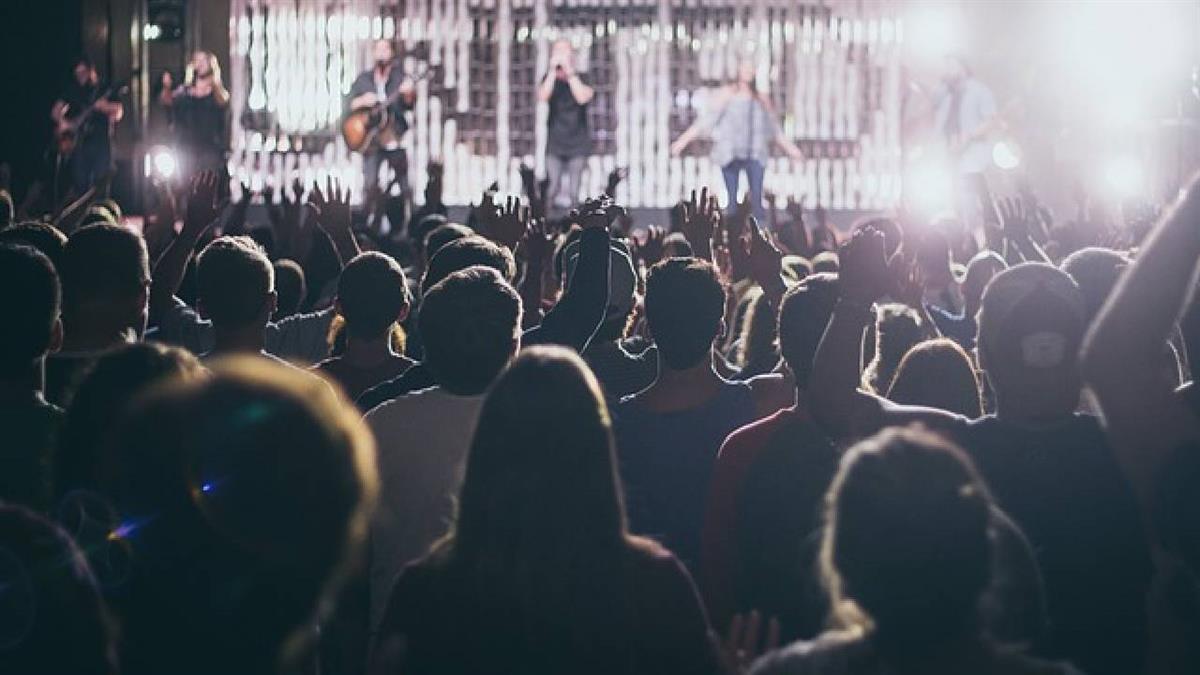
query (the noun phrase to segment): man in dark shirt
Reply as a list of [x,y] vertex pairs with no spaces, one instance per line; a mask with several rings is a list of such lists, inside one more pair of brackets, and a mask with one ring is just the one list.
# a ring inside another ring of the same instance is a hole
[[403,190],[407,189],[405,178],[407,163],[404,151],[399,142],[409,127],[404,113],[413,103],[415,96],[415,86],[396,61],[392,43],[387,40],[376,40],[372,50],[374,66],[357,77],[351,86],[349,106],[351,110],[381,105],[394,95],[399,95],[389,106],[390,121],[388,127],[381,129],[375,140],[363,149],[364,188],[370,204],[379,192],[378,178],[380,166],[385,160],[399,172],[398,178]]
[[[586,84],[574,69],[574,51],[569,41],[557,40],[551,48],[550,66],[538,89],[538,99],[549,104],[548,127],[545,166],[549,185],[545,196],[547,208],[553,208],[560,194],[565,193],[569,207],[574,204],[578,197],[583,168],[591,151],[591,138],[587,115],[587,106],[594,96],[594,89]],[[567,185],[562,186],[564,175]]]
[[[78,195],[90,188],[98,178],[112,168],[111,144],[111,128],[123,115],[123,105],[118,101],[110,100],[100,86],[97,70],[88,58],[80,58],[75,64],[73,81],[52,107],[51,116],[56,123],[60,154],[69,156],[66,165],[69,176],[59,175],[55,192],[58,199],[66,179],[73,194]],[[68,150],[61,144],[64,138],[71,139],[73,148]]]

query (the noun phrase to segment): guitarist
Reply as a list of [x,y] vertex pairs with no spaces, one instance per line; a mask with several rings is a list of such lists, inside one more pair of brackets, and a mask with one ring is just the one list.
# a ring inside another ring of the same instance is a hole
[[404,113],[412,104],[415,99],[415,86],[396,61],[392,43],[387,40],[376,40],[372,48],[374,64],[372,68],[360,74],[353,83],[350,92],[350,110],[373,106],[383,103],[398,91],[400,95],[390,109],[390,128],[382,129],[371,144],[363,149],[364,188],[368,204],[372,204],[379,193],[379,168],[385,160],[397,170],[402,188],[407,191],[406,175],[407,161],[400,141],[409,126]]
[[100,85],[97,71],[93,63],[86,57],[81,57],[75,64],[71,83],[52,107],[51,116],[57,127],[57,135],[60,175],[64,169],[69,179],[69,189],[77,196],[89,189],[100,176],[112,170],[111,134],[114,126],[123,116],[124,110],[121,101],[110,99]]
[[935,94],[935,131],[946,146],[956,181],[959,217],[971,232],[982,224],[977,192],[978,176],[992,163],[992,147],[991,132],[998,118],[996,99],[990,88],[974,76],[969,66],[960,56],[948,55],[945,60],[941,86]]

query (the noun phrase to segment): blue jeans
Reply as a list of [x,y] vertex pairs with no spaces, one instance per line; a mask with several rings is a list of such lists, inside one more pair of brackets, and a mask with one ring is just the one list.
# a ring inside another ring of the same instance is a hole
[[738,199],[738,185],[741,172],[745,172],[748,180],[752,212],[759,222],[761,226],[766,227],[765,214],[763,203],[763,181],[765,170],[763,163],[753,159],[735,159],[721,167],[722,173],[726,187],[729,211],[735,210]]

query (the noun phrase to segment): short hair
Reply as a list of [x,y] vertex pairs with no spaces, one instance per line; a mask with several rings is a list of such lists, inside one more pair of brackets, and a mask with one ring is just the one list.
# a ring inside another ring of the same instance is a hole
[[374,339],[386,335],[410,301],[406,277],[400,265],[390,256],[377,252],[367,252],[359,255],[349,262],[342,271],[338,281],[337,296],[341,314],[344,319],[349,336],[362,339]]
[[876,306],[877,317],[875,325],[875,341],[872,359],[864,371],[865,384],[874,392],[883,395],[888,389],[895,371],[904,355],[924,338],[921,316],[913,309],[901,303],[887,303]]
[[645,305],[647,322],[663,362],[674,371],[693,367],[709,356],[714,341],[721,332],[726,300],[726,289],[715,267],[710,262],[694,258],[672,258],[658,263],[651,268],[647,278]]
[[306,276],[302,267],[295,261],[286,258],[273,261],[273,267],[275,278],[275,285],[278,296],[275,318],[282,318],[292,315],[299,311],[307,294]]
[[247,325],[260,316],[267,298],[274,289],[274,269],[262,248],[249,237],[244,236],[222,236],[211,242],[199,255],[196,266],[197,280],[197,297],[207,315],[215,324],[234,327]]
[[1008,268],[1008,264],[1000,255],[993,251],[987,250],[978,253],[969,261],[962,279],[961,286],[965,304],[969,307],[977,308],[983,293],[987,285],[996,274]]
[[50,224],[41,221],[31,220],[18,223],[0,232],[0,243],[21,244],[31,246],[47,256],[57,269],[61,268],[63,255],[68,239],[62,231]]
[[434,285],[453,273],[477,265],[490,267],[500,273],[505,281],[512,283],[516,276],[516,263],[510,250],[481,236],[471,235],[448,243],[430,259],[421,284],[422,296]]
[[[414,245],[423,251],[426,238],[432,231],[438,227],[447,223],[448,221],[445,215],[438,213],[430,213],[423,216],[410,225],[409,230],[409,235]],[[425,255],[426,261],[430,256],[426,251]]]
[[831,273],[822,273],[807,277],[786,293],[781,304],[778,329],[781,354],[793,375],[797,387],[802,389],[808,386],[817,349],[838,299],[838,277]]
[[431,257],[448,244],[459,239],[473,235],[474,231],[464,225],[456,223],[443,223],[432,230],[424,237],[424,248],[427,257]]
[[5,325],[0,332],[0,378],[10,378],[22,375],[40,358],[44,356],[50,347],[54,326],[60,312],[61,294],[59,279],[53,265],[47,257],[31,247],[0,244],[0,287],[7,296],[3,318]]
[[837,252],[833,251],[821,251],[812,258],[812,268],[814,273],[824,273],[822,272],[837,273],[839,270],[840,264]]
[[95,224],[77,230],[69,237],[62,256],[62,265],[59,270],[62,281],[64,311],[69,313],[75,309],[90,305],[107,305],[114,300],[126,300],[137,296],[145,291],[150,279],[148,251],[141,236],[125,228],[110,224]]
[[1131,261],[1122,253],[1112,249],[1100,247],[1087,247],[1069,254],[1060,264],[1060,268],[1075,281],[1084,297],[1086,305],[1086,316],[1090,319],[1095,317],[1115,287],[1122,274]]
[[15,210],[12,197],[8,190],[0,189],[0,231],[12,225],[15,219]]
[[[212,377],[164,383],[141,396],[111,437],[112,481],[102,487],[128,526],[113,531],[137,562],[122,588],[122,628],[136,662],[170,664],[175,672],[211,672],[216,663],[236,663],[250,671],[278,668],[283,642],[310,634],[306,628],[323,620],[341,586],[360,560],[378,485],[373,437],[353,407],[321,380],[302,371],[253,355],[211,361]],[[196,654],[195,661],[182,662],[180,653]]]
[[108,612],[96,581],[82,553],[66,532],[50,520],[24,507],[0,503],[0,577],[5,585],[4,642],[0,652],[0,672],[33,674],[86,673],[90,675],[108,675],[116,673],[116,627]]
[[440,386],[454,394],[478,394],[487,388],[511,357],[513,341],[519,334],[522,308],[520,298],[509,282],[491,267],[477,265],[453,273],[430,288],[423,299],[419,309],[417,325],[425,350],[425,363]]
[[833,601],[835,615],[845,623],[860,625],[870,619],[891,648],[902,648],[906,642],[926,641],[952,628],[971,628],[978,617],[980,600],[992,576],[992,500],[986,487],[964,452],[949,442],[918,428],[890,428],[855,445],[846,453],[826,498],[826,516],[821,555],[822,576]]

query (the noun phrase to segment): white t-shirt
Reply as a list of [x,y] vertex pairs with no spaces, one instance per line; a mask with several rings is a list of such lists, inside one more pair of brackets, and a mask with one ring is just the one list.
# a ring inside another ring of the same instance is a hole
[[484,396],[456,396],[435,387],[406,395],[379,405],[367,413],[365,420],[374,432],[378,449],[378,467],[381,485],[380,500],[371,529],[369,572],[371,627],[378,626],[395,579],[404,566],[426,554],[432,544],[445,534],[454,512],[454,506]]

